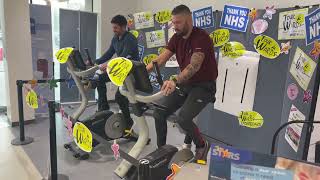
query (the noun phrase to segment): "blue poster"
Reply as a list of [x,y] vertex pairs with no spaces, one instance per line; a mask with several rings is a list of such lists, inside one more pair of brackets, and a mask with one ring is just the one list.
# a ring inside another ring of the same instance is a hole
[[140,61],[143,56],[144,54],[144,46],[138,44],[139,57]]
[[318,9],[311,13],[305,17],[306,33],[306,44],[308,45],[316,40],[320,40],[320,8],[318,8]]
[[[34,5],[30,5],[31,39],[32,43],[33,75],[33,79],[41,80],[51,79],[53,76],[53,65],[52,61],[53,57],[52,38],[51,13],[51,8],[48,6]],[[54,99],[54,95],[53,91],[49,88],[48,84],[44,83],[45,84],[38,84],[35,88],[34,86],[34,91],[37,93],[38,99],[39,108],[35,110],[36,115],[44,116],[44,117],[48,115],[48,109],[47,100]]]
[[206,28],[214,27],[214,22],[212,8],[211,6],[205,8],[193,11],[193,25],[197,27],[205,29]]
[[[152,85],[156,90],[160,90],[161,86],[158,82],[157,79],[156,74],[153,72],[152,71],[149,75],[149,78]],[[164,76],[162,73],[161,76],[162,80],[164,77]]]
[[247,27],[249,20],[248,16],[249,12],[249,9],[247,8],[235,6],[225,5],[224,7],[224,11],[221,20],[220,25],[221,27],[237,31],[246,32]]

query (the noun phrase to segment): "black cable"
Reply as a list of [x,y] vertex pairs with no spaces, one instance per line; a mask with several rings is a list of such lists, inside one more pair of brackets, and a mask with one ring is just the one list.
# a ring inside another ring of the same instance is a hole
[[271,153],[273,155],[274,155],[276,140],[278,136],[278,135],[282,129],[291,124],[296,124],[301,123],[311,125],[311,124],[320,123],[320,121],[311,121],[299,120],[296,120],[292,121],[282,124],[277,130],[274,134],[272,142]]

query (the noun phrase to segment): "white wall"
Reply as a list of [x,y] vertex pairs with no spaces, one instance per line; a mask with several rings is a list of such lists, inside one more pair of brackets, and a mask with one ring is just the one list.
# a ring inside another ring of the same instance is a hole
[[[0,87],[0,97],[1,95],[0,102],[0,107],[2,106],[6,106],[7,102],[6,104],[6,92],[4,84],[3,83]],[[5,82],[5,73],[2,71],[0,71],[0,82]]]
[[[0,87],[0,107],[2,106],[6,106],[6,99],[5,86],[3,85],[1,86]],[[0,82],[5,82],[4,64],[2,60],[0,63]],[[4,47],[3,46],[2,41],[1,24],[0,23],[0,48]],[[1,22],[1,18],[0,20]]]
[[173,8],[177,5],[183,4],[187,5],[190,9],[195,9],[208,6],[212,6],[215,8],[213,9],[223,10],[224,5],[228,4],[233,5],[238,5],[250,8],[254,8],[263,9],[267,6],[273,5],[277,8],[292,7],[299,4],[300,5],[309,5],[320,4],[319,0],[263,0],[210,0],[137,0],[138,2],[137,7],[137,11],[141,11],[150,10],[154,12],[164,9],[169,9],[171,10]]
[[[16,85],[16,80],[27,80],[33,78],[32,66],[31,45],[30,22],[29,7],[28,1],[22,0],[0,0],[1,16],[0,14],[1,22],[1,26],[3,31],[4,41],[4,51],[6,58],[4,65],[5,73],[5,83],[6,91],[7,103],[7,109],[8,119],[12,122],[18,121],[18,105]],[[27,120],[34,119],[34,110],[30,109],[24,102],[24,119]]]
[[94,12],[98,13],[98,52],[97,57],[101,54],[109,47],[113,34],[110,21],[115,15],[120,14],[125,15],[136,12],[137,6],[137,0],[94,0],[93,2],[93,6]]

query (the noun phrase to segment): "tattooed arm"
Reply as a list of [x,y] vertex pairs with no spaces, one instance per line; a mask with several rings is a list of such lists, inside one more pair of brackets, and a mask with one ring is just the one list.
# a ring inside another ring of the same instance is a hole
[[205,54],[201,52],[196,52],[192,54],[190,64],[176,77],[178,85],[185,82],[191,78],[196,72],[198,72],[204,60],[205,56]]

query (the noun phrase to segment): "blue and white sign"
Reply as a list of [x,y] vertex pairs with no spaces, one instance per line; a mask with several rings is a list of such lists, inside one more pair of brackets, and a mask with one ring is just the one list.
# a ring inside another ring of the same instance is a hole
[[[149,75],[149,78],[152,85],[156,90],[160,90],[161,86],[159,83],[158,83],[156,74],[153,72],[152,71]],[[164,77],[164,76],[162,73],[161,76],[162,80]]]
[[223,16],[222,16],[220,24],[221,27],[237,31],[246,32],[247,27],[249,20],[248,13],[249,15],[249,8],[240,7],[236,6],[225,5],[224,8]]
[[320,40],[320,8],[319,8],[313,12],[309,14],[305,17],[306,33],[306,44],[308,45],[316,40]]
[[273,180],[290,180],[294,179],[294,175],[293,171],[266,167],[260,166],[251,165],[243,164],[231,164],[231,174],[230,179],[238,179],[236,180],[245,179],[251,179],[268,180],[272,179]]
[[214,22],[212,8],[211,6],[205,8],[193,11],[193,25],[197,27],[205,29],[206,28],[214,27]]
[[139,58],[140,61],[143,56],[144,54],[144,46],[138,44]]

